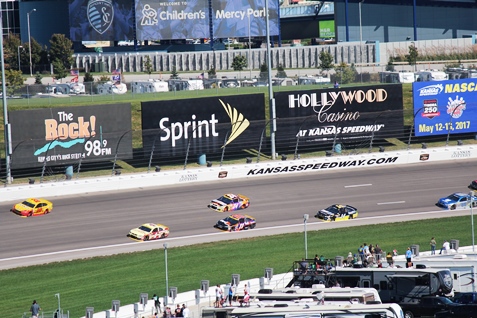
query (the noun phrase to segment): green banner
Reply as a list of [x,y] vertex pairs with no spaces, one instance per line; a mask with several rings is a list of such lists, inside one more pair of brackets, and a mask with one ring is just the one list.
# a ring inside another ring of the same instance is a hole
[[335,21],[333,20],[327,20],[325,21],[319,21],[319,34],[320,38],[335,38]]

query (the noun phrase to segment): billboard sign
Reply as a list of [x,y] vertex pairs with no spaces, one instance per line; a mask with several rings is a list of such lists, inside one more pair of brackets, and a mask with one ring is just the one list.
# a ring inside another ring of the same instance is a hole
[[263,127],[263,121],[265,117],[265,103],[263,94],[251,94],[247,95],[225,96],[165,101],[141,102],[142,108],[143,147],[146,154],[150,153],[153,148],[155,156],[173,158],[184,158],[189,148],[189,154],[220,154],[225,146],[228,154],[234,151],[240,152],[247,148],[256,147],[259,142],[260,132]]
[[12,168],[42,166],[45,160],[51,165],[59,165],[77,163],[81,157],[85,161],[101,161],[114,159],[117,149],[118,151],[118,159],[132,159],[131,110],[131,104],[102,105],[73,107],[61,107],[26,110],[19,110],[9,111],[9,119],[11,126],[12,145],[14,150],[12,154]]
[[276,117],[287,120],[277,120],[277,139],[294,139],[298,136],[305,141],[312,142],[328,141],[336,138],[347,139],[354,139],[389,133],[396,134],[403,130],[403,111],[402,85],[380,85],[344,88],[285,92],[275,92],[276,106]]
[[73,41],[114,41],[129,40],[134,38],[134,21],[133,8],[131,0],[69,0],[70,39]]
[[325,20],[323,21],[319,21],[319,37],[322,38],[335,38],[335,21],[333,20]]
[[477,93],[477,79],[473,78],[468,79],[426,82],[413,82],[413,96],[415,136],[445,135],[450,134],[472,133],[477,132]]
[[[265,0],[252,1],[246,0],[227,1],[223,0],[211,0],[211,10],[209,10],[209,1],[141,0],[135,0],[136,26],[137,40],[186,39],[211,38],[210,27],[212,22],[213,38],[219,38],[261,36],[266,36]],[[279,26],[278,1],[269,1],[270,35],[279,35]]]

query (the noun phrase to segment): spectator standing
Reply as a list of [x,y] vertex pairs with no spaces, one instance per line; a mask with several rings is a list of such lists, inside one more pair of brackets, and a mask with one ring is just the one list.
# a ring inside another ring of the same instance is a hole
[[166,307],[163,313],[163,318],[169,318],[173,317],[171,310],[171,308],[170,307]]
[[216,296],[215,307],[218,308],[221,306],[222,295],[223,293],[221,288],[219,284],[217,284],[216,289]]
[[232,306],[232,302],[234,294],[234,286],[232,285],[230,285],[228,294],[228,298],[229,306]]
[[369,249],[369,245],[368,247],[367,243],[364,243],[363,245],[363,249],[364,257],[367,257],[370,252]]
[[174,312],[174,316],[177,317],[182,317],[182,309],[178,303]]
[[358,247],[358,253],[361,261],[365,260],[364,259],[364,250],[363,245],[360,245],[359,249]]
[[40,310],[41,312],[41,308],[35,299],[33,302],[31,306],[30,310],[32,314],[31,318],[38,318],[39,312]]
[[152,298],[154,300],[154,304],[155,310],[157,313],[162,313],[161,308],[161,303],[158,296],[156,295],[158,294],[154,294]]
[[406,253],[406,262],[409,263],[411,262],[412,256],[412,252],[410,248],[411,247],[408,247]]
[[187,318],[189,318],[190,314],[190,311],[188,307],[184,304],[182,306],[182,317]]
[[431,255],[435,255],[436,243],[436,241],[434,237],[432,237],[430,241],[431,253]]
[[375,246],[375,256],[376,260],[380,260],[382,255],[382,250],[377,243]]
[[386,260],[388,264],[389,267],[392,267],[393,265],[393,257],[391,253],[392,252],[388,252],[386,256]]

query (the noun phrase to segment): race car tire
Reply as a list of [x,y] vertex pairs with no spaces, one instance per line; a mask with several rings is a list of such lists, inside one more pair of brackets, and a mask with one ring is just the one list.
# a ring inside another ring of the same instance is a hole
[[250,229],[254,229],[256,225],[257,224],[252,224],[250,227]]
[[475,201],[473,201],[472,204],[473,207],[477,207],[477,202]]
[[28,213],[27,217],[32,217],[33,216],[33,212],[29,212],[31,213]]
[[414,318],[414,314],[410,311],[405,311],[404,316],[406,318]]
[[47,210],[45,210],[44,214],[48,214],[50,212],[47,208]]
[[227,212],[228,211],[228,207],[224,207],[224,212]]
[[450,208],[450,210],[455,210],[456,209],[456,205],[451,205]]
[[146,235],[143,239],[144,241],[148,241],[149,239],[148,235],[147,237]]

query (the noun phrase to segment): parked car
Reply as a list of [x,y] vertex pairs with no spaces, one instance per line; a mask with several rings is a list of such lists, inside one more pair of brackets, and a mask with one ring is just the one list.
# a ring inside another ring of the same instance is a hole
[[403,302],[399,304],[403,310],[405,318],[409,318],[425,316],[434,316],[438,312],[446,310],[450,310],[461,305],[453,302],[448,298],[443,296],[424,296],[414,302]]

